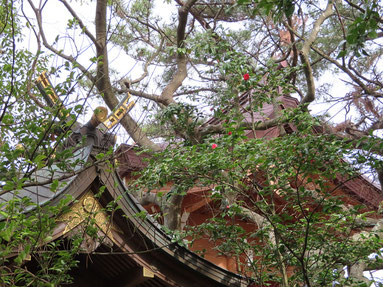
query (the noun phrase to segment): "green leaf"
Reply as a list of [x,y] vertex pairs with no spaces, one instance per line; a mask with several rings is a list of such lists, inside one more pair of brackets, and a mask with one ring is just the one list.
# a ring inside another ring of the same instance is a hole
[[1,231],[0,232],[0,237],[4,239],[5,241],[9,242],[14,232],[14,228],[15,226],[14,222],[10,222],[8,225],[8,227]]
[[347,51],[346,50],[342,50],[342,51],[338,53],[337,58],[337,59],[345,57],[347,55]]
[[54,192],[56,191],[59,184],[59,183],[58,179],[54,179],[52,182],[51,187],[50,185],[50,190]]
[[251,4],[251,0],[237,0],[237,4],[240,5],[244,5]]

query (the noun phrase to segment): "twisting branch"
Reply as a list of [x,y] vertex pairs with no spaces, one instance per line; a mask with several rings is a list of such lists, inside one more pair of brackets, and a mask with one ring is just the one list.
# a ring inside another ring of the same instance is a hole
[[[312,70],[309,58],[310,47],[316,39],[319,32],[321,26],[325,20],[333,14],[333,0],[329,0],[327,6],[325,10],[319,17],[314,24],[311,32],[307,39],[305,39],[302,49],[300,52],[300,56],[304,66],[303,67],[306,79],[307,87],[307,95],[303,98],[301,103],[302,105],[311,103],[315,98],[315,84]],[[290,27],[292,31],[292,29],[294,28]]]
[[[308,43],[310,44],[306,46],[312,50],[322,57],[336,66],[350,77],[352,81],[358,85],[366,94],[371,95],[377,98],[383,98],[383,93],[376,92],[375,90],[369,87],[360,79],[347,67],[328,55],[324,52],[318,48],[313,45],[313,42],[310,43],[305,39],[305,46]],[[308,57],[304,57],[303,61],[306,66],[304,66],[305,74],[312,76],[312,72],[310,63]],[[300,103],[309,103],[312,101],[308,101],[310,98],[315,99],[315,91],[311,90],[305,96],[306,100]],[[308,82],[308,87],[315,88],[314,81],[314,77],[306,77],[306,81],[310,81],[310,85]],[[286,27],[291,31],[298,37],[302,40],[304,40],[302,36],[298,34],[289,26]],[[329,15],[325,18],[328,18],[334,12],[331,10],[326,13],[327,9],[321,16],[325,14]],[[304,52],[308,54],[307,47],[305,51],[301,50],[301,58]],[[310,37],[314,42],[316,37],[316,36],[314,37]],[[319,27],[317,29],[316,35],[319,31]],[[371,80],[365,80],[371,83]],[[317,19],[317,23],[318,21],[321,17]],[[333,1],[329,1],[329,5],[330,3]],[[322,22],[326,19],[322,19]],[[315,29],[313,28],[313,34]],[[311,93],[314,92],[314,94]]]
[[148,68],[149,66],[155,58],[159,55],[163,48],[164,40],[164,38],[161,38],[161,41],[157,49],[153,54],[146,62],[143,69],[144,71],[142,75],[136,79],[131,81],[130,81],[127,79],[126,78],[121,80],[121,83],[126,86],[127,85],[131,86],[129,85],[135,84],[141,82],[144,78],[148,76]]
[[[164,89],[161,94],[161,96],[166,104],[167,105],[175,102],[173,96],[176,90],[181,86],[183,81],[187,75],[187,60],[186,53],[181,51],[177,51],[177,70],[171,81]],[[179,17],[179,21],[177,31],[177,48],[180,49],[184,48],[185,32],[187,22],[188,14],[191,8],[197,0],[188,0],[181,8],[180,6],[178,13]]]
[[329,0],[327,6],[325,10],[314,23],[312,30],[308,38],[304,40],[304,44],[302,48],[302,53],[306,55],[308,55],[311,46],[316,39],[319,32],[320,28],[324,21],[334,13],[333,10],[333,0]]

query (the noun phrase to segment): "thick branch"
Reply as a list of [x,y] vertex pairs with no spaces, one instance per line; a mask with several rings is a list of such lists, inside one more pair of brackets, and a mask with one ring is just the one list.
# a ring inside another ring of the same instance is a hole
[[[166,105],[170,104],[175,102],[173,96],[176,90],[181,86],[183,81],[187,75],[187,60],[186,53],[181,51],[177,51],[177,70],[171,81],[165,88],[161,94],[161,96],[166,103]],[[185,32],[187,21],[188,14],[190,9],[194,4],[197,0],[189,0],[181,7],[179,9],[178,13],[179,17],[179,21],[177,31],[177,49],[184,48]]]
[[[135,90],[128,88],[125,84],[120,91],[119,89],[120,94],[121,93],[126,93],[128,92],[133,95],[138,97],[147,99],[158,103],[162,103],[161,100],[162,100],[159,95],[145,93],[145,92]],[[126,83],[127,82],[123,83],[126,84]]]
[[333,0],[329,0],[326,9],[319,17],[315,22],[308,38],[304,42],[300,55],[302,61],[304,65],[303,67],[305,74],[307,85],[308,90],[306,95],[302,100],[301,104],[307,104],[312,102],[315,98],[315,86],[314,79],[311,66],[309,59],[309,54],[310,48],[313,43],[316,39],[319,32],[321,26],[325,20],[333,14]]
[[161,208],[164,220],[164,225],[171,230],[181,230],[181,218],[182,212],[181,208],[184,197],[183,195],[176,194],[172,194],[169,198],[161,197],[156,193],[151,192],[147,192],[143,195],[138,192],[134,192],[135,197],[138,198],[141,205],[146,206],[144,205],[154,204]]
[[311,46],[316,39],[319,32],[321,26],[325,20],[333,14],[333,0],[329,0],[327,6],[325,10],[319,17],[315,22],[308,38],[304,40],[304,44],[302,48],[302,52],[306,55],[308,55]]
[[162,203],[162,197],[159,197],[157,193],[147,192],[144,195],[140,196],[136,193],[134,194],[136,199],[138,199],[140,204],[143,206],[151,204],[154,204],[160,207],[161,207]]

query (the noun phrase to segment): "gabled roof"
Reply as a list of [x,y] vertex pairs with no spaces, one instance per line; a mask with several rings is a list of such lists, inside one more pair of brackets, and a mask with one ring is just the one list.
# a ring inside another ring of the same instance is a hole
[[[0,204],[8,201],[14,198],[29,198],[33,203],[42,205],[53,199],[63,193],[66,193],[68,189],[71,189],[77,173],[85,167],[85,165],[89,158],[92,149],[91,145],[77,150],[72,157],[68,159],[68,164],[74,163],[76,165],[69,171],[65,171],[63,170],[55,164],[49,168],[45,167],[36,171],[31,174],[29,182],[26,182],[26,185],[31,184],[34,182],[39,183],[46,182],[50,182],[53,180],[60,180],[59,182],[58,190],[53,192],[51,189],[51,183],[40,185],[32,185],[19,190],[14,190],[6,193],[0,196]],[[32,208],[33,206],[28,207]]]
[[[90,199],[98,201],[100,206],[105,206],[114,199],[119,207],[113,216],[110,230],[106,231],[101,227],[99,231],[111,241],[113,246],[101,245],[87,255],[87,258],[94,259],[94,264],[90,267],[98,275],[106,279],[106,282],[113,282],[114,286],[124,286],[122,282],[129,282],[131,276],[141,269],[148,270],[154,278],[149,277],[137,286],[247,286],[248,282],[242,277],[226,270],[208,261],[175,242],[162,230],[160,225],[149,215],[145,218],[137,217],[138,213],[146,213],[142,206],[138,203],[126,188],[115,170],[110,170],[109,166],[100,164],[92,165],[95,161],[94,156],[100,151],[91,145],[77,151],[72,160],[81,159],[87,164],[88,168],[79,171],[85,164],[80,165],[75,169],[80,172],[59,182],[64,185],[56,193],[50,192],[50,184],[26,188],[1,197],[2,202],[13,196],[21,197],[26,196],[38,204],[55,205],[67,195],[71,195],[73,200],[69,205],[74,214],[80,214],[85,212],[86,206],[85,201]],[[74,223],[64,214],[53,233],[52,239],[70,236],[81,225],[81,220]],[[50,175],[45,168],[35,172],[34,177],[38,180],[51,179]],[[100,198],[96,198],[93,194],[98,192],[102,186],[106,187]],[[59,177],[63,172],[57,167],[56,171]],[[104,252],[108,255],[98,255]]]

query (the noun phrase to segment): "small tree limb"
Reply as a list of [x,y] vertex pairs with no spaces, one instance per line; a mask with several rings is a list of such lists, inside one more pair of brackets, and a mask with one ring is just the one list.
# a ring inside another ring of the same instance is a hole
[[77,21],[79,25],[82,30],[94,44],[97,46],[98,44],[95,37],[94,36],[87,28],[84,24],[80,17],[79,17],[73,9],[66,1],[67,0],[59,0],[66,8],[70,13]]

